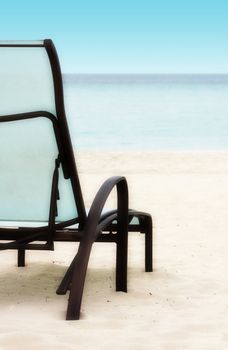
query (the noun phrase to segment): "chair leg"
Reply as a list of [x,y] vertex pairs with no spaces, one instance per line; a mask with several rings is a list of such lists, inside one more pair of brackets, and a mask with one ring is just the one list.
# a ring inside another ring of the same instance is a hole
[[153,270],[153,227],[152,220],[151,216],[145,216],[145,257],[145,271],[148,272],[152,272]]
[[72,277],[70,289],[70,293],[68,303],[67,311],[66,320],[79,320],[80,316],[81,303],[86,275],[89,258],[92,245],[93,244],[87,244],[80,250],[81,247],[79,247],[78,255],[78,259],[75,259],[73,268],[72,269]]
[[25,249],[18,249],[18,267],[24,267],[25,265]]
[[118,234],[117,232],[118,237],[116,251],[116,291],[120,291],[127,292],[127,275],[128,247],[128,231],[126,232],[122,232]]
[[77,255],[76,255],[74,259],[72,261],[63,278],[56,292],[58,295],[62,295],[66,294],[66,293],[70,288],[70,286],[73,274],[75,263]]

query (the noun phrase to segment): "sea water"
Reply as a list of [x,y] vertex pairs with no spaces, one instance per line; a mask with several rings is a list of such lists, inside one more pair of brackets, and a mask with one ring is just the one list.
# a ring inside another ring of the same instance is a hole
[[64,78],[65,98],[66,108],[74,147],[78,149],[91,150],[217,150],[228,150],[228,75],[128,75],[121,74],[117,75],[83,75],[65,74]]

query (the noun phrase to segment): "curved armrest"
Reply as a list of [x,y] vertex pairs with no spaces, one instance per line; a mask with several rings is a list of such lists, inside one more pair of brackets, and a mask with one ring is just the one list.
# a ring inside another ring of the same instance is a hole
[[[89,212],[83,232],[83,236],[80,242],[78,252],[72,266],[73,271],[72,275],[70,293],[68,304],[67,315],[67,320],[79,319],[81,303],[85,279],[90,253],[92,245],[96,239],[102,224],[100,221],[101,214],[106,201],[112,189],[116,186],[117,190],[117,227],[118,243],[125,243],[125,250],[121,251],[118,248],[117,271],[117,290],[126,291],[126,260],[127,256],[126,252],[127,246],[127,236],[128,216],[128,189],[125,177],[111,177],[103,183],[96,195]],[[108,219],[104,221],[108,224]],[[111,214],[110,219],[111,220],[113,216]]]
[[[88,216],[84,230],[84,236],[90,240],[95,241],[96,237],[99,232],[102,225],[102,221],[100,221],[101,215],[103,209],[107,199],[113,188],[116,187],[117,189],[117,225],[121,226],[127,221],[128,215],[128,188],[126,178],[121,176],[115,176],[106,180],[100,188],[95,197],[89,212]],[[110,215],[110,221],[113,221],[112,215]],[[104,222],[108,225],[108,220]]]

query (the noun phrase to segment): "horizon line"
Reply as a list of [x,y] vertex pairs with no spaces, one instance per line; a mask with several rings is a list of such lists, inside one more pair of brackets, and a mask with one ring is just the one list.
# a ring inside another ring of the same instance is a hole
[[102,72],[100,73],[92,72],[90,73],[86,72],[88,73],[82,72],[84,73],[74,72],[64,72],[61,74],[66,75],[104,75],[228,75],[228,72],[220,73],[214,73],[216,72],[208,73],[196,73],[198,72],[190,73],[164,73],[166,72],[160,73],[141,73],[137,72],[133,73],[112,73],[111,72],[107,73]]

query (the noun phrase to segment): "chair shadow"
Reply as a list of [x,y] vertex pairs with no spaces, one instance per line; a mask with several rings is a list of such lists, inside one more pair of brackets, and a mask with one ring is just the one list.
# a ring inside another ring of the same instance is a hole
[[[37,303],[48,300],[47,299],[56,301],[61,300],[61,296],[56,294],[56,290],[60,283],[67,269],[67,266],[55,263],[40,263],[31,263],[24,267],[9,266],[0,272],[0,305],[5,307],[9,304],[16,303]],[[114,269],[100,268],[99,269],[93,268],[89,268],[87,272],[84,294],[88,296],[101,293],[101,291],[106,289],[107,291],[111,289],[115,290],[115,273]]]

